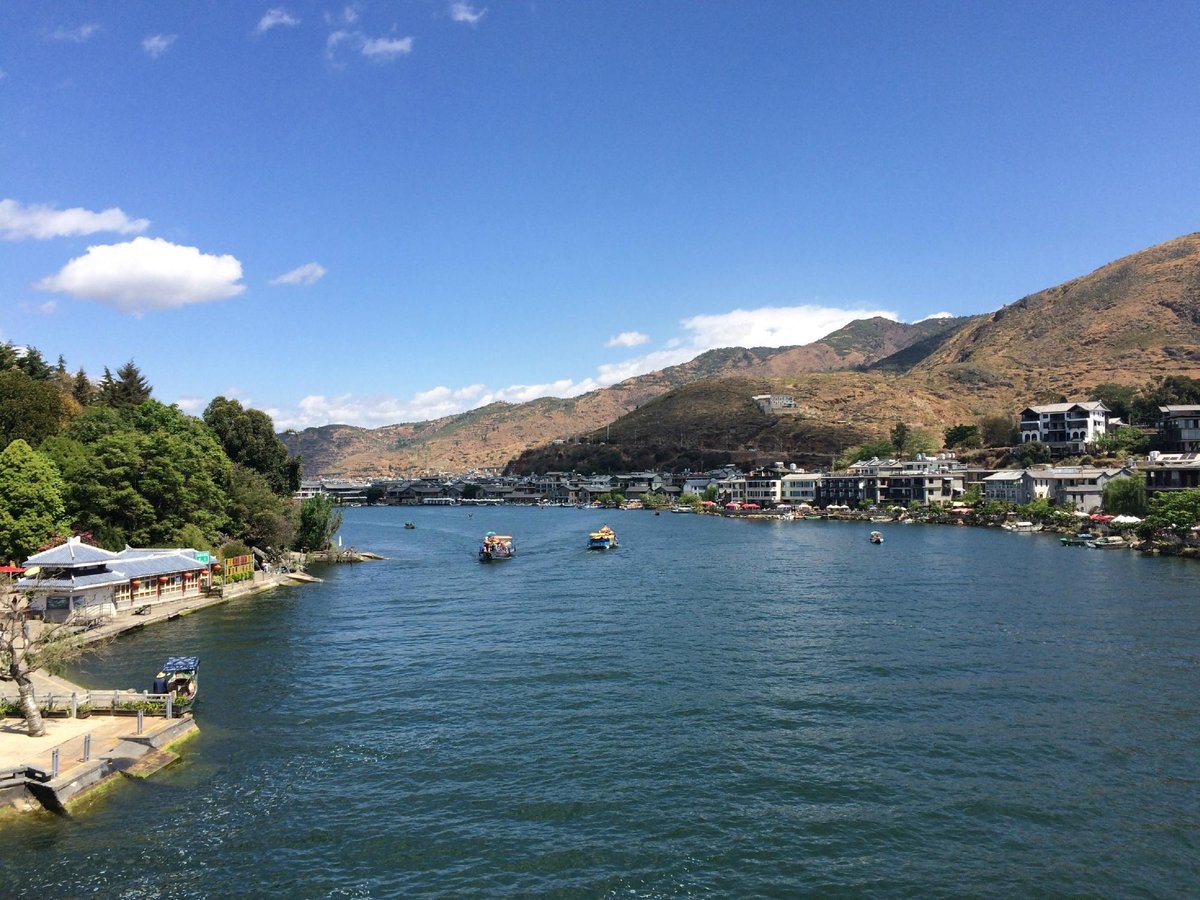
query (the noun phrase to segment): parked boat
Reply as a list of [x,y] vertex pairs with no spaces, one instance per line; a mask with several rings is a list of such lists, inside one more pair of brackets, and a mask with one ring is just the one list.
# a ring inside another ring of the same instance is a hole
[[484,562],[511,559],[515,554],[515,547],[511,535],[499,535],[494,532],[488,532],[484,537],[479,550],[479,559]]
[[1004,523],[1001,527],[1008,531],[1020,533],[1026,533],[1041,532],[1043,525],[1028,521],[1015,521],[1017,522]]
[[405,522],[404,524],[404,528],[407,529],[415,529],[415,524],[411,522]]
[[869,541],[873,544],[881,544],[883,541],[883,536],[881,532],[877,531],[872,531],[869,537]]
[[694,507],[683,505],[685,506],[673,506],[670,511],[675,514],[685,514],[694,513]]
[[1123,548],[1128,546],[1127,542],[1120,536],[1112,535],[1097,538],[1090,543],[1093,548],[1102,549]]
[[619,545],[614,531],[609,526],[605,525],[599,529],[589,534],[588,549],[593,550],[601,550],[614,549]]
[[171,657],[166,660],[154,680],[152,693],[161,694],[174,694],[174,704],[179,707],[194,703],[198,690],[198,657]]
[[1072,535],[1064,535],[1060,536],[1060,542],[1065,546],[1086,546],[1094,540],[1094,536],[1089,533],[1080,533]]

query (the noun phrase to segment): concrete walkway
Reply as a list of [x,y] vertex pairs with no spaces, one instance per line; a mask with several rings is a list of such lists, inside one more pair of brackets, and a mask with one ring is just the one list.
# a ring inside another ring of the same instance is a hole
[[[136,731],[136,718],[93,715],[85,719],[43,718],[47,734],[29,738],[23,718],[0,717],[0,770],[28,765],[48,771],[53,749],[59,749],[60,774],[82,763],[83,735],[92,733],[91,752],[93,758],[102,757],[112,752],[121,740]],[[282,574],[256,572],[254,580],[227,586],[222,596],[196,596],[157,605],[149,614],[138,616],[125,609],[113,619],[80,635],[79,641],[90,643],[106,640],[126,631],[169,620],[191,612],[298,580]],[[51,695],[67,704],[72,693],[82,695],[88,690],[65,679],[39,671],[32,674],[36,698],[41,702]],[[11,682],[0,682],[0,697],[17,698],[17,686]],[[144,721],[148,730],[166,720],[146,717]],[[123,685],[120,689],[144,690],[146,685],[136,688]],[[144,679],[148,684],[154,673],[149,671]]]

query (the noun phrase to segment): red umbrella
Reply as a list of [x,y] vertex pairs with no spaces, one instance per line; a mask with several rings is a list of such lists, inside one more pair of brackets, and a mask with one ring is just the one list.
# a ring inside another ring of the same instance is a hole
[[24,568],[12,565],[0,566],[0,574],[19,574],[25,572]]
[[756,509],[760,508],[758,504],[752,503],[748,503],[743,505],[743,509]]

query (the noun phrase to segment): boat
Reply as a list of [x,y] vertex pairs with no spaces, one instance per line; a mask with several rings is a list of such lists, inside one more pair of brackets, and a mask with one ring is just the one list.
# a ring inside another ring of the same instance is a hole
[[608,525],[603,525],[601,528],[589,535],[588,550],[605,550],[617,548],[618,544],[617,538],[614,531]]
[[405,522],[404,524],[404,528],[407,529],[415,529],[415,524],[411,522]]
[[695,511],[693,507],[684,505],[685,506],[675,506],[671,508],[670,512],[676,514],[689,514]]
[[877,531],[872,531],[869,537],[869,541],[873,544],[881,544],[883,541],[883,536],[881,532]]
[[1104,549],[1123,548],[1128,546],[1127,542],[1122,537],[1113,535],[1100,537],[1090,542],[1090,546],[1096,549]]
[[1094,540],[1094,535],[1085,532],[1072,535],[1064,535],[1060,536],[1060,542],[1065,546],[1086,546]]
[[511,559],[515,554],[515,547],[511,535],[499,535],[494,532],[487,532],[483,539],[478,553],[480,561],[497,561]]
[[1029,533],[1040,532],[1043,525],[1028,521],[1015,521],[1017,522],[1005,523],[1000,527],[1011,532],[1020,533]]
[[173,702],[176,707],[187,706],[193,703],[198,691],[198,657],[170,657],[164,663],[154,680],[152,692],[159,694],[174,694]]

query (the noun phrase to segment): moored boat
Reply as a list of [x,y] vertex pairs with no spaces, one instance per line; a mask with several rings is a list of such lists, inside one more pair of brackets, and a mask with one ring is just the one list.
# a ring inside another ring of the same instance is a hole
[[174,694],[174,703],[177,707],[189,705],[194,702],[198,691],[198,657],[171,657],[166,660],[154,680],[152,693],[165,694]]
[[604,525],[599,529],[589,534],[588,549],[593,550],[601,550],[614,549],[619,545],[614,531],[608,525]]
[[1094,536],[1089,533],[1079,533],[1072,535],[1064,535],[1060,536],[1060,542],[1065,546],[1085,546],[1094,540]]
[[1108,536],[1100,537],[1090,542],[1090,546],[1097,549],[1104,549],[1123,548],[1129,545],[1122,537],[1114,535]]
[[1004,523],[1001,527],[1006,530],[1018,533],[1028,533],[1041,532],[1043,525],[1029,521],[1017,521],[1015,522]]
[[480,561],[497,561],[511,559],[515,554],[515,547],[511,535],[499,535],[494,532],[488,532],[484,537],[478,553]]

